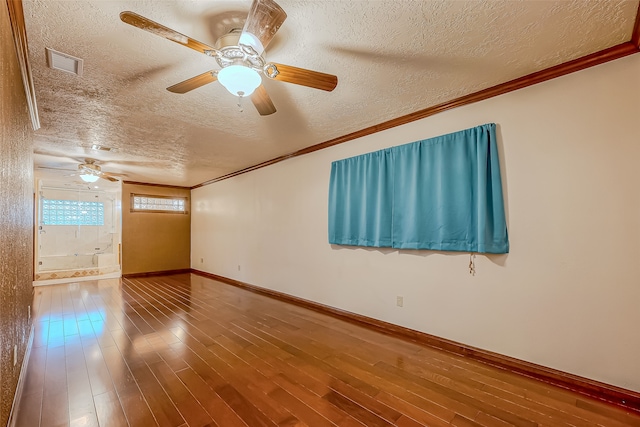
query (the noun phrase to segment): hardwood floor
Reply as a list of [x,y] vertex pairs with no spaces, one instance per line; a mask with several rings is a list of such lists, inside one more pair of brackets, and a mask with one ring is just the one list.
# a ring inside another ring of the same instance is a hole
[[640,416],[559,388],[454,355],[368,330],[332,317],[191,274],[89,282],[36,288],[35,333],[16,425],[29,427],[68,426],[311,426],[397,426],[404,427],[423,426],[640,426]]

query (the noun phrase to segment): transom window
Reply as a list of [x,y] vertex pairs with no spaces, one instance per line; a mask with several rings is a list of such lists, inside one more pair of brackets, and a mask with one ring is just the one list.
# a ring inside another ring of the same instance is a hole
[[99,226],[104,226],[104,202],[93,202],[70,200],[42,199],[42,225],[71,225],[76,226],[80,225]]
[[131,211],[161,212],[170,213],[187,213],[187,201],[186,197],[153,196],[133,194],[131,202]]

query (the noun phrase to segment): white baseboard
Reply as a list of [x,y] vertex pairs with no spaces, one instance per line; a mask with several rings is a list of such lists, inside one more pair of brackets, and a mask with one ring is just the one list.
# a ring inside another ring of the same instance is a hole
[[30,334],[21,368],[17,386],[14,396],[13,402],[7,425],[7,427],[15,427],[16,423],[16,413],[18,409],[22,395],[26,373],[31,350],[33,344],[34,336],[35,325],[32,323],[30,331]]

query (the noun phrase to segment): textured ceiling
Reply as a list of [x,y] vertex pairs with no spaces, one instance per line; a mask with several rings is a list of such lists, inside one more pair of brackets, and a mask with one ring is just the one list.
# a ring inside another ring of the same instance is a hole
[[[119,21],[119,12],[130,10],[209,45],[233,27],[241,27],[251,1],[177,0],[77,1],[23,0],[34,83],[42,128],[36,132],[36,166],[74,168],[85,157],[97,158],[105,171],[125,174],[126,180],[185,186],[191,186],[274,158],[628,41],[633,29],[639,1],[443,1],[377,0],[366,1],[278,0],[288,17],[265,53],[266,60],[338,75],[337,89],[327,92],[267,79],[264,83],[278,111],[271,116],[260,116],[249,101],[241,111],[236,100],[217,81],[182,95],[168,92],[165,88],[217,67],[214,59]],[[84,59],[84,74],[80,77],[46,67],[45,46]],[[117,152],[105,153],[89,149],[93,143],[117,148]]]

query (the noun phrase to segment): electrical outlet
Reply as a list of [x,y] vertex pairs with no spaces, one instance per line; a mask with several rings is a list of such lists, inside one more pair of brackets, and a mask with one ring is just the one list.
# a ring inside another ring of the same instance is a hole
[[397,296],[396,301],[396,305],[399,307],[403,307],[403,296]]
[[241,271],[241,267],[239,264],[237,268],[238,268],[238,271]]
[[204,262],[204,258],[201,257],[200,259],[200,263],[203,263]]
[[14,349],[13,356],[14,360],[13,365],[16,366],[17,364],[17,352],[18,348],[17,345],[14,345]]

